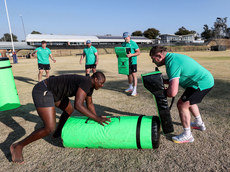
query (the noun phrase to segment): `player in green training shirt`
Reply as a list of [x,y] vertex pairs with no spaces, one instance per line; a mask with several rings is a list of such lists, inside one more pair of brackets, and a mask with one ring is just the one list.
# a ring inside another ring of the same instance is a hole
[[91,42],[92,41],[88,40],[86,42],[87,47],[85,48],[84,49],[82,55],[80,59],[80,64],[81,64],[84,57],[86,56],[85,70],[86,76],[89,76],[90,74],[90,70],[92,70],[94,74],[96,71],[96,67],[98,63],[98,54],[97,50],[94,46],[93,47]]
[[46,78],[49,78],[49,72],[51,68],[50,67],[49,56],[55,64],[56,60],[53,57],[50,49],[46,47],[47,45],[46,41],[42,41],[42,47],[39,47],[32,53],[33,57],[35,53],[37,53],[38,67],[39,71],[38,76],[38,81],[40,82],[42,79],[42,75],[45,69],[46,74]]
[[[177,106],[182,124],[184,129],[183,133],[177,136],[172,137],[172,140],[176,143],[182,143],[193,142],[194,140],[191,132],[191,128],[196,129],[203,131],[206,129],[201,117],[199,109],[197,104],[201,102],[205,95],[211,90],[214,85],[214,79],[211,73],[194,60],[191,58],[185,55],[173,53],[168,53],[166,48],[162,46],[154,46],[150,51],[150,55],[153,63],[159,66],[165,65],[167,74],[169,79],[164,81],[165,84],[168,84],[168,88],[166,90],[168,97],[175,97],[178,92],[179,85],[185,89],[184,93],[182,95],[178,101]],[[190,123],[190,112],[195,118],[194,123]]]
[[132,40],[131,39],[130,34],[128,32],[124,32],[123,35],[123,39],[124,37],[125,42],[122,43],[122,47],[127,47],[131,49],[131,52],[126,56],[129,58],[130,64],[129,68],[130,70],[130,74],[128,76],[129,88],[124,91],[126,92],[132,92],[131,95],[132,96],[136,96],[137,94],[137,76],[136,71],[137,73],[137,56],[140,55],[140,50],[137,44]]

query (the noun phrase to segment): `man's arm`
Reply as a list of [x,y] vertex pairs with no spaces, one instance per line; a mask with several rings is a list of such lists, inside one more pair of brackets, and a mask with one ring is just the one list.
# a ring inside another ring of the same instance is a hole
[[84,60],[85,55],[84,50],[83,50],[80,60],[79,64],[80,63],[81,65],[83,58]]
[[140,48],[136,49],[134,54],[129,53],[131,54],[127,54],[127,57],[130,58],[131,57],[140,55],[140,49],[138,49]]
[[179,78],[173,78],[173,79],[169,81],[169,87],[165,90],[167,90],[167,96],[170,97],[175,97],[177,95],[179,87]]
[[98,52],[95,52],[96,60],[95,64],[97,65],[99,60],[98,56]]
[[33,57],[34,57],[37,52],[36,48],[32,53],[31,53]]
[[87,108],[94,114],[96,115],[95,107],[92,100],[92,96],[87,96],[86,99]]
[[[88,109],[84,106],[84,100],[86,99],[87,95],[81,88],[78,88],[78,90],[76,94],[75,99],[74,108],[78,110],[81,113],[85,115],[94,120],[100,124],[104,126],[104,122],[105,124],[109,124],[105,121],[108,121],[109,123],[110,119],[108,118],[96,116],[96,111],[95,114]],[[92,104],[91,107],[92,109]],[[95,111],[95,109],[93,110]]]
[[54,63],[57,61],[53,58],[52,54],[51,53],[49,56]]

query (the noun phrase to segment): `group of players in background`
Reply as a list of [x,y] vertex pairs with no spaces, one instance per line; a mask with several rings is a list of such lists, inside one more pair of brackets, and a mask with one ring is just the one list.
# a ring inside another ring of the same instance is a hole
[[[49,56],[54,63],[57,61],[53,58],[50,49],[46,47],[46,41],[42,41],[42,47],[37,48],[33,54],[37,53],[38,64],[39,72],[38,77],[39,83],[34,86],[32,94],[34,103],[37,111],[44,124],[44,127],[34,131],[29,136],[22,140],[11,145],[10,149],[13,162],[21,163],[23,162],[22,149],[28,144],[53,133],[53,137],[57,138],[61,136],[61,130],[70,115],[73,113],[74,109],[98,122],[100,125],[109,125],[110,119],[102,116],[98,116],[96,113],[92,98],[93,91],[99,89],[104,86],[106,79],[105,75],[101,72],[95,71],[99,61],[97,49],[93,47],[91,41],[87,39],[80,61],[80,65],[85,57],[86,58],[85,69],[86,76],[76,75],[65,75],[48,77],[50,68]],[[164,84],[169,85],[165,90],[168,97],[175,97],[178,92],[179,86],[183,87],[185,91],[179,99],[177,103],[177,107],[183,128],[183,132],[179,135],[173,136],[172,141],[176,143],[182,143],[193,142],[194,138],[190,128],[202,131],[206,130],[206,128],[200,114],[197,104],[201,102],[204,97],[214,86],[214,79],[211,73],[194,60],[191,58],[185,55],[167,52],[167,48],[162,46],[153,46],[149,54],[153,63],[154,63],[159,67],[165,65],[168,79],[164,79]],[[127,92],[131,92],[131,96],[137,96],[137,56],[140,55],[140,50],[137,44],[132,40],[130,34],[124,31],[123,35],[124,41],[121,45],[131,49],[130,53],[126,56],[131,59],[130,61],[130,73],[128,76],[129,87],[123,91]],[[55,106],[63,111],[59,123],[56,129],[56,115]],[[75,96],[74,107],[71,105],[69,97]],[[46,74],[46,79],[42,81],[42,75],[45,70]],[[194,122],[190,122],[191,119],[190,112],[195,118]],[[90,76],[90,71],[92,70],[93,74],[94,75]],[[84,104],[86,101],[86,107]]]

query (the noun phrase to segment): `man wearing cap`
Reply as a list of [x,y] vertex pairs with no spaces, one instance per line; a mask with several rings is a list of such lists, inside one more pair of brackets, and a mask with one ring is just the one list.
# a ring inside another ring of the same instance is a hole
[[130,67],[130,74],[128,76],[129,88],[124,91],[126,92],[132,92],[131,95],[132,96],[136,96],[137,94],[137,74],[136,76],[137,68],[137,56],[140,55],[140,50],[137,44],[132,40],[131,39],[130,34],[128,32],[124,32],[123,35],[123,39],[124,37],[125,42],[122,43],[122,47],[126,47],[131,49],[131,52],[126,56],[129,58],[130,64],[129,69]]
[[86,41],[86,46],[88,47],[84,48],[82,55],[80,59],[80,64],[81,64],[84,57],[86,56],[85,70],[86,76],[90,76],[90,71],[91,69],[94,74],[96,71],[96,66],[98,63],[98,54],[97,49],[93,46],[92,45],[91,41],[89,40]]
[[[179,114],[184,131],[179,135],[172,137],[173,142],[178,143],[184,143],[193,142],[194,140],[191,132],[191,128],[196,129],[203,131],[206,130],[204,123],[202,120],[200,112],[197,104],[202,102],[201,101],[214,86],[214,79],[211,73],[197,62],[191,58],[185,55],[173,53],[168,53],[166,47],[160,46],[154,46],[150,51],[150,56],[152,60],[158,67],[165,65],[167,74],[170,80],[164,80],[164,83],[169,85],[166,91],[168,97],[175,97],[178,92],[179,86],[183,87],[185,90],[180,98],[177,103],[177,107],[179,112]],[[194,122],[190,123],[190,112],[195,118]]]
[[54,63],[57,61],[53,58],[53,57],[50,49],[46,47],[47,45],[46,41],[42,41],[42,47],[40,47],[36,48],[34,52],[32,53],[33,57],[35,53],[37,53],[38,67],[39,71],[38,76],[38,81],[40,82],[42,79],[42,75],[45,69],[46,74],[46,78],[49,78],[49,72],[51,68],[50,67],[49,56]]

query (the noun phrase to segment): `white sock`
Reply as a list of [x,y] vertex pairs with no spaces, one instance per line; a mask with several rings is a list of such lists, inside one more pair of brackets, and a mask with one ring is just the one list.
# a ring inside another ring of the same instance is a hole
[[200,114],[199,116],[195,117],[195,123],[198,124],[202,124],[203,122]]
[[129,84],[129,89],[133,89],[133,85],[131,84]]
[[190,136],[191,134],[191,128],[190,127],[188,128],[184,128],[184,133],[186,136]]
[[134,86],[133,88],[133,92],[136,92],[137,86]]

